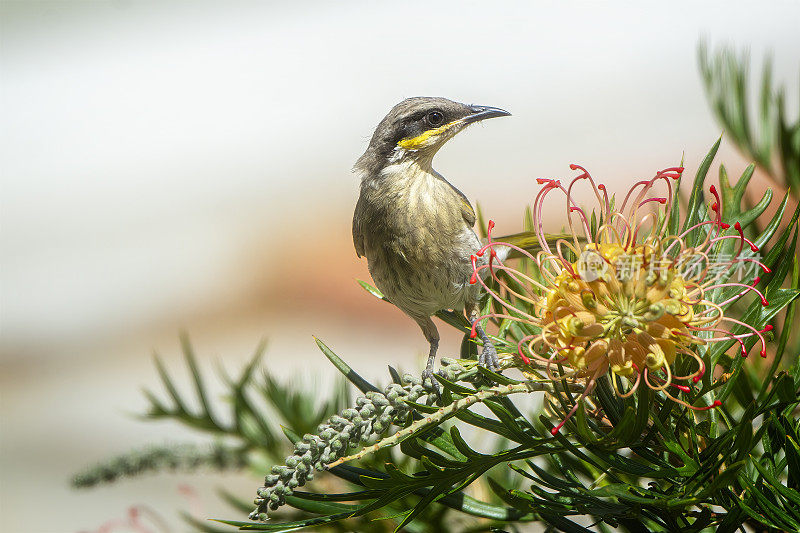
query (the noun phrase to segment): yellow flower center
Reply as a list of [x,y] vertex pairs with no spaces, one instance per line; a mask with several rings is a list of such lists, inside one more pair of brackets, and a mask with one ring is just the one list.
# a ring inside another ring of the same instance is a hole
[[553,289],[541,299],[538,309],[544,326],[543,336],[545,343],[567,359],[574,369],[594,373],[602,367],[622,376],[630,376],[646,367],[654,372],[673,363],[677,352],[701,341],[692,335],[689,327],[694,317],[693,306],[686,302],[688,284],[669,259],[663,259],[659,249],[646,243],[626,250],[619,244],[589,244],[585,246],[579,258],[556,277]]

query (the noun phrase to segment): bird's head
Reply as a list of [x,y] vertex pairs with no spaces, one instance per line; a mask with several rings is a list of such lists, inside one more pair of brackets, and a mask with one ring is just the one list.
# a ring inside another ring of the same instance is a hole
[[357,169],[370,173],[380,169],[388,163],[407,157],[411,157],[430,161],[441,146],[469,124],[490,118],[511,115],[507,111],[493,107],[463,104],[439,97],[416,97],[407,99],[394,106],[376,128],[367,150],[355,165]]

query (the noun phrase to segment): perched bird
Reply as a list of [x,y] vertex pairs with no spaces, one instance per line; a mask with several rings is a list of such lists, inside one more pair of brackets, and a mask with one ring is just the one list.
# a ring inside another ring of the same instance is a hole
[[[352,230],[355,249],[359,257],[365,256],[374,282],[388,300],[417,322],[431,347],[423,379],[431,378],[440,337],[431,315],[443,309],[464,310],[471,323],[477,320],[480,284],[470,284],[473,269],[470,258],[483,246],[473,229],[477,217],[467,197],[432,168],[432,160],[442,146],[468,125],[485,119],[511,115],[500,108],[461,104],[444,98],[418,97],[407,99],[394,106],[377,127],[365,152],[356,162],[354,170],[361,178],[360,195],[355,208]],[[478,325],[475,330],[484,343],[479,362],[490,369],[497,369],[497,353],[485,331]]]

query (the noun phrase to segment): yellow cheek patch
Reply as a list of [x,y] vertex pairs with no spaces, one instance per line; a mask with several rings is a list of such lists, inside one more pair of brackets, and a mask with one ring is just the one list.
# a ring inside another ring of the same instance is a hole
[[419,149],[424,147],[431,141],[455,125],[460,122],[460,120],[456,120],[442,126],[428,130],[417,136],[410,138],[404,138],[398,142],[398,146],[404,149],[413,150]]

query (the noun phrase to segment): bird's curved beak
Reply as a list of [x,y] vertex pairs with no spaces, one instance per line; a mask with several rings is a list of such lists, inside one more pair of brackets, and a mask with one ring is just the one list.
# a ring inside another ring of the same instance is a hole
[[511,113],[502,109],[494,107],[472,105],[470,108],[471,114],[462,119],[464,124],[468,124],[486,119],[511,115]]

